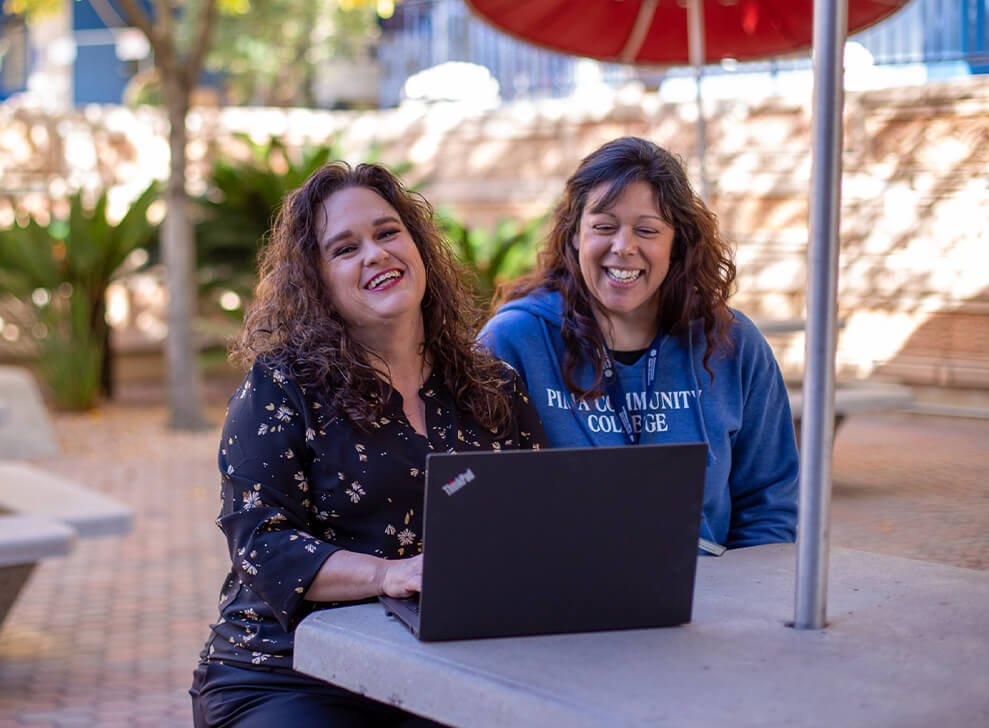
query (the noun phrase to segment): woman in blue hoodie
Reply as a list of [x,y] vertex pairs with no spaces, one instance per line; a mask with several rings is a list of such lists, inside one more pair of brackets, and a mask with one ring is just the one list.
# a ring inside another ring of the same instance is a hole
[[654,443],[707,442],[708,453],[701,537],[733,548],[795,539],[798,457],[787,393],[771,349],[752,321],[727,305],[736,274],[731,248],[720,234],[716,217],[691,187],[681,161],[648,140],[628,136],[609,142],[585,158],[567,183],[536,272],[502,288],[496,298],[497,313],[482,330],[481,339],[495,354],[518,370],[536,404],[552,447],[606,446]]

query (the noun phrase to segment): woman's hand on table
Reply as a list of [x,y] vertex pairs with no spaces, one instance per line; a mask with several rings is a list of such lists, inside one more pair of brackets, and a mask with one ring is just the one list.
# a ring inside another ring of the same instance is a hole
[[385,560],[381,584],[381,590],[384,595],[399,598],[405,598],[421,591],[422,579],[422,554],[410,558],[395,560]]
[[422,555],[394,560],[341,549],[331,554],[317,574],[305,596],[306,600],[323,602],[354,601],[384,595],[401,598],[407,597],[421,590],[422,576]]

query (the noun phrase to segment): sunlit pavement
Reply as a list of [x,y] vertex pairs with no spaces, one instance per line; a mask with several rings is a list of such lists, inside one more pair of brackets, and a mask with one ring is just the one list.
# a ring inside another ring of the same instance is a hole
[[[213,521],[218,508],[218,479],[214,465],[219,428],[192,435],[168,431],[164,407],[136,403],[111,405],[94,414],[56,417],[63,454],[42,462],[44,466],[107,493],[135,508],[134,530],[125,537],[79,541],[70,557],[45,561],[38,568],[0,631],[0,726],[184,727],[192,725],[187,688],[209,622],[215,618],[219,585],[228,564],[224,543]],[[852,417],[839,428],[835,447],[832,544],[972,568],[989,569],[989,421],[898,414]],[[214,423],[222,419],[222,407],[211,410]]]

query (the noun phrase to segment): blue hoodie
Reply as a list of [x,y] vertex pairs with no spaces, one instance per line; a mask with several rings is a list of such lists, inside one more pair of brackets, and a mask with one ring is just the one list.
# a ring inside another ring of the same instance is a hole
[[[706,442],[708,451],[701,536],[731,548],[794,540],[796,527],[798,460],[794,430],[785,385],[771,349],[752,321],[736,310],[731,333],[732,353],[714,352],[708,363],[714,373],[713,382],[703,364],[706,341],[701,320],[693,322],[690,337],[659,334],[644,355],[633,365],[614,364],[642,444]],[[561,335],[561,298],[558,292],[539,291],[504,305],[482,331],[479,339],[496,355],[519,371],[539,412],[552,447],[618,446],[629,443],[608,396],[588,402],[576,402],[563,383],[564,346]],[[594,372],[589,363],[577,372],[576,381],[590,389]],[[654,360],[655,382],[647,391],[647,369]]]

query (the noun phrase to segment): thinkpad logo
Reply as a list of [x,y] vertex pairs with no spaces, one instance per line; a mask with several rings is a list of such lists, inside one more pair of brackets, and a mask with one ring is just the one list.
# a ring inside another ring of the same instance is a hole
[[474,473],[468,468],[466,471],[456,476],[453,480],[442,486],[442,488],[447,495],[452,495],[459,490],[465,485],[475,479]]

